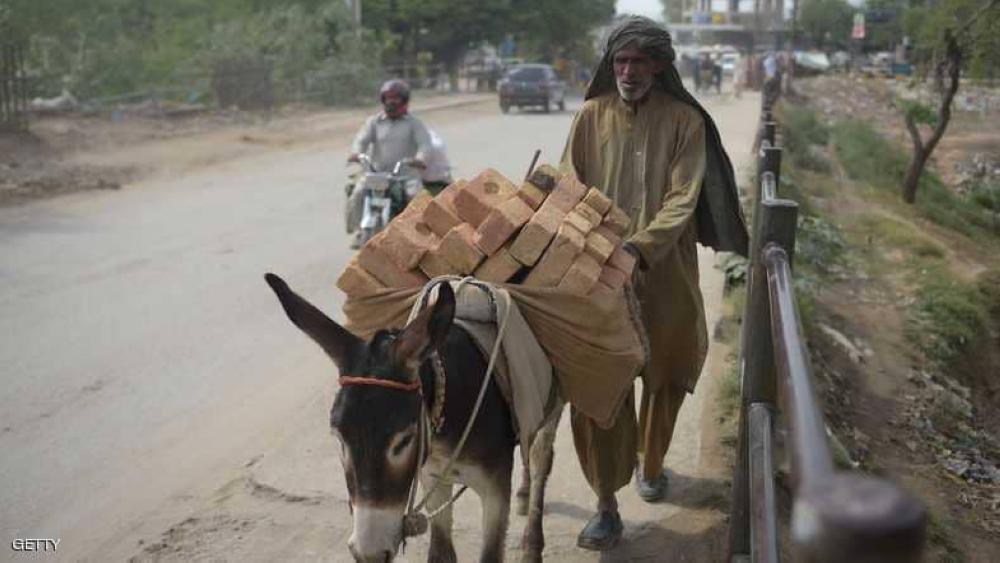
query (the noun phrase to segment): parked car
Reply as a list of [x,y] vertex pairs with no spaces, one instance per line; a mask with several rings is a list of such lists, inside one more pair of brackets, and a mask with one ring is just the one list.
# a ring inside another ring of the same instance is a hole
[[504,76],[499,85],[499,102],[501,110],[506,114],[513,105],[521,108],[528,106],[540,106],[544,111],[549,112],[554,104],[561,111],[565,109],[566,83],[559,78],[551,65],[543,64],[523,64],[512,67]]

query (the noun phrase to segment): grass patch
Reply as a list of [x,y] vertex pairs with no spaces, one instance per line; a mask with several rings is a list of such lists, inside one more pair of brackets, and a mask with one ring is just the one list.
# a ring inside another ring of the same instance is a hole
[[857,120],[839,121],[833,128],[832,135],[835,153],[850,178],[854,180],[867,183],[881,189],[899,192],[901,181],[905,173],[907,162],[907,155],[900,149],[890,143],[876,131],[869,123]]
[[[871,185],[879,190],[899,194],[909,159],[909,154],[880,135],[869,123],[857,120],[846,120],[836,124],[831,132],[836,156],[851,179]],[[992,210],[976,202],[975,198],[963,198],[947,188],[933,170],[926,169],[921,177],[915,207],[924,216],[938,224],[977,240],[987,236],[995,241],[1000,240],[1000,222]]]
[[954,541],[954,533],[950,525],[946,523],[934,513],[930,512],[928,515],[927,538],[930,545],[938,547],[942,550],[940,563],[964,563],[967,559]]
[[929,360],[943,366],[950,364],[972,349],[978,338],[986,334],[990,322],[988,311],[996,304],[990,303],[991,295],[983,291],[978,284],[968,284],[953,280],[942,268],[925,270],[921,286],[916,293],[916,301],[909,313],[907,324],[907,336],[916,346],[924,351]]
[[821,121],[813,110],[805,107],[789,105],[784,107],[781,117],[782,122],[783,144],[795,166],[803,169],[826,173],[831,170],[830,162],[816,149],[827,145],[830,137],[830,128]]
[[867,243],[881,247],[885,245],[902,250],[911,255],[922,258],[942,258],[946,255],[944,249],[934,241],[922,235],[913,225],[879,214],[867,214],[860,217],[855,226],[856,234],[863,238]]

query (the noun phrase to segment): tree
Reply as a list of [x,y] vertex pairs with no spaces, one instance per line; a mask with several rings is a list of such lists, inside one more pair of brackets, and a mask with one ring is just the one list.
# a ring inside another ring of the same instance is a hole
[[[907,18],[909,24],[914,26],[918,39],[917,60],[924,59],[932,64],[935,84],[939,96],[939,103],[934,114],[919,103],[910,103],[903,108],[906,125],[912,141],[913,152],[902,186],[902,198],[908,203],[915,202],[921,176],[927,161],[946,130],[951,117],[951,105],[959,87],[963,66],[972,66],[975,73],[994,68],[1000,60],[996,47],[997,34],[1000,29],[1000,0],[989,0],[984,3],[971,0],[947,0],[939,4],[924,8]],[[933,126],[926,140],[920,130],[922,124]]]
[[808,41],[817,48],[823,50],[830,49],[847,43],[853,23],[854,8],[844,0],[805,0],[802,5],[799,23],[803,34]]
[[683,21],[684,0],[660,0],[663,7],[663,16],[665,22],[672,23],[679,23]]

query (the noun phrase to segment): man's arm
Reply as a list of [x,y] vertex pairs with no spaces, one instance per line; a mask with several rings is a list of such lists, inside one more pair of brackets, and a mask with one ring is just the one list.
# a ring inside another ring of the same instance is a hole
[[413,140],[417,148],[413,158],[426,165],[432,153],[433,149],[431,138],[428,129],[419,119],[413,118],[412,123],[413,125],[412,130]]
[[647,267],[659,261],[673,249],[694,214],[697,205],[706,166],[705,125],[699,114],[697,120],[692,122],[687,133],[671,166],[671,187],[666,194],[661,208],[647,228],[635,234],[629,241],[638,251],[643,262]]
[[561,160],[560,167],[563,173],[574,173],[582,182],[587,183],[587,179],[584,176],[584,161],[585,149],[589,137],[587,133],[588,129],[584,124],[585,107],[575,115],[571,125],[567,140]]
[[358,132],[355,137],[352,143],[352,156],[356,158],[356,156],[367,151],[369,147],[374,141],[374,117],[368,119]]

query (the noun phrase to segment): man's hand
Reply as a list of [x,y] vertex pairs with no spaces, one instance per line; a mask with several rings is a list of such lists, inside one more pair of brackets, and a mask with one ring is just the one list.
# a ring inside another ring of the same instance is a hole
[[356,163],[360,162],[359,155],[358,153],[352,153],[348,156],[347,161],[349,163]]
[[635,264],[631,273],[631,281],[634,286],[636,282],[643,265],[643,259],[637,247],[632,242],[625,242],[621,247],[635,258]]

